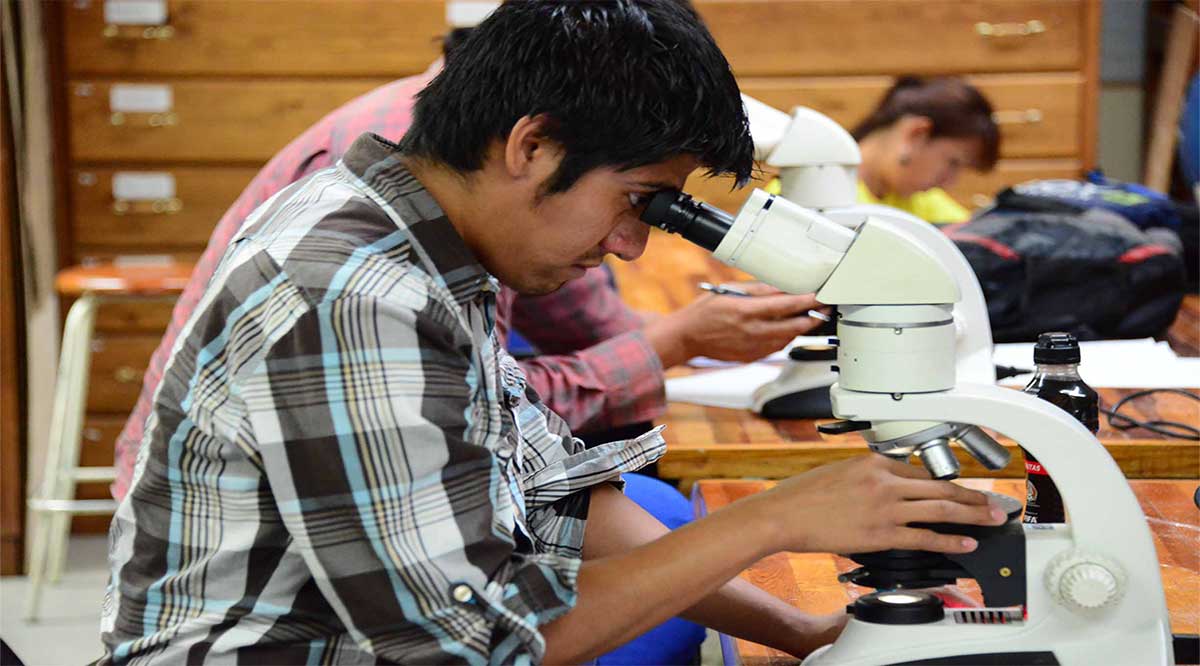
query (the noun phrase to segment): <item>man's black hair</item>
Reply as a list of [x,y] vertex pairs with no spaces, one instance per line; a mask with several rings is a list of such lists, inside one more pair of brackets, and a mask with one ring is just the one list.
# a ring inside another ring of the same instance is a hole
[[448,59],[451,54],[454,51],[466,41],[467,37],[474,31],[474,27],[458,27],[452,29],[444,35],[441,42],[443,57]]
[[672,0],[622,0],[568,1],[524,0],[503,3],[459,44],[443,70],[417,97],[412,125],[400,143],[406,153],[466,172],[480,169],[490,142],[505,139],[519,118],[544,114],[549,118],[547,136],[565,149],[562,163],[546,189],[546,193],[564,192],[589,170],[601,167],[628,169],[655,163],[683,154],[696,156],[712,175],[732,174],[742,185],[753,170],[753,143],[737,85],[727,61],[696,15]]

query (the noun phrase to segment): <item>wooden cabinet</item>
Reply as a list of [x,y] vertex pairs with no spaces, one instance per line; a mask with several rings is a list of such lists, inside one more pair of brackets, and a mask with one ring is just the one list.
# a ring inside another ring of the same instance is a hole
[[835,75],[869,73],[904,74],[1080,70],[1083,66],[1086,40],[1093,38],[1084,20],[1086,12],[1094,10],[1086,0],[878,0],[855,2],[840,0],[696,0],[696,6],[736,72],[742,76]]
[[[446,15],[456,0],[165,0],[140,0],[137,10],[153,9],[159,14],[130,21],[120,0],[73,0],[48,5],[54,14],[57,108],[64,161],[61,170],[67,201],[60,222],[63,264],[147,255],[194,259],[202,252],[214,225],[263,163],[327,112],[385,82],[424,70],[440,53],[438,37],[448,30]],[[695,5],[728,57],[745,92],[777,107],[812,106],[849,127],[865,116],[898,73],[955,74],[971,77],[994,102],[1003,133],[1002,161],[990,175],[964,177],[951,191],[968,205],[1009,183],[1034,177],[1071,177],[1093,162],[1099,0],[696,0]],[[105,306],[98,315],[85,459],[97,465],[111,458],[111,443],[137,395],[144,367],[172,313],[168,304],[149,302]],[[699,196],[725,209],[736,209],[749,191],[731,191],[729,180],[695,177],[687,185]],[[113,183],[130,175],[149,174],[160,189],[130,196]]]
[[171,0],[166,3],[166,21],[160,25],[121,25],[106,22],[104,0],[75,0],[64,7],[64,37],[67,43],[66,64],[70,74],[105,74],[114,75],[375,76],[393,78],[422,71],[441,54],[438,39],[445,31],[445,2],[438,0]]

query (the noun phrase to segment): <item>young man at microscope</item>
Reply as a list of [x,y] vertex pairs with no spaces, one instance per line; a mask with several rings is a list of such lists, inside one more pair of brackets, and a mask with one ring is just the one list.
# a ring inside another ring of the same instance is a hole
[[643,251],[648,229],[638,218],[648,193],[678,186],[698,166],[747,178],[753,150],[733,73],[705,28],[672,1],[613,0],[606,2],[515,2],[503,5],[471,35],[481,48],[463,49],[419,97],[413,126],[399,147],[366,134],[333,166],[285,189],[248,217],[176,345],[154,404],[131,490],[113,518],[110,589],[102,624],[106,663],[237,661],[241,663],[579,663],[680,612],[718,629],[802,655],[838,634],[840,618],[809,616],[734,578],[747,564],[776,551],[860,552],[895,547],[965,553],[975,543],[906,526],[924,520],[998,525],[1005,517],[979,493],[930,479],[916,468],[873,455],[821,468],[670,533],[620,494],[620,474],[660,457],[665,445],[658,433],[585,450],[540,402],[511,358],[495,344],[493,311],[499,281],[527,294],[553,291],[611,253],[630,260]]
[[[610,283],[606,270],[597,267],[551,295],[520,295],[503,285],[497,299],[497,326],[502,345],[513,327],[538,347],[538,355],[518,361],[530,385],[536,388],[543,401],[577,432],[597,437],[601,432],[622,431],[658,418],[666,408],[664,370],[700,355],[731,361],[753,361],[781,348],[796,336],[806,334],[820,322],[803,315],[816,304],[812,295],[782,294],[763,284],[746,285],[758,298],[706,295],[671,313],[651,319],[628,308]],[[284,148],[259,172],[219,221],[174,310],[170,323],[148,365],[139,398],[115,444],[116,477],[111,490],[118,502],[127,491],[144,426],[165,365],[177,337],[214,274],[217,264],[245,218],[257,207],[287,185],[338,161],[358,135],[368,131],[398,141],[410,124],[414,97],[443,67],[440,59],[421,74],[388,83],[332,111]],[[443,48],[447,58],[472,29],[458,28],[445,37]]]

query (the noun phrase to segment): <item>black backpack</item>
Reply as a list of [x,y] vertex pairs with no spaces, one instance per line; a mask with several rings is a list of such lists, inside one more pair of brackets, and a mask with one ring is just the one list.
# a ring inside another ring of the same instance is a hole
[[1184,294],[1187,279],[1178,235],[1166,229],[1142,230],[1118,214],[1097,208],[1079,212],[1039,212],[996,207],[947,232],[972,266],[983,288],[995,342],[1031,341],[1044,331],[1068,331],[1082,340],[1159,336],[1172,324]]

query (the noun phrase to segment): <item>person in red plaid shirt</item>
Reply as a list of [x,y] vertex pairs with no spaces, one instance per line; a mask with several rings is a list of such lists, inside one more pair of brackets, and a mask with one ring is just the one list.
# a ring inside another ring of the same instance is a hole
[[[775,351],[820,323],[802,314],[818,304],[812,295],[788,295],[761,284],[744,285],[757,299],[707,295],[669,315],[644,319],[624,305],[601,266],[546,296],[521,296],[505,286],[497,299],[497,331],[503,345],[511,328],[532,342],[541,354],[520,362],[530,384],[552,410],[565,420],[574,432],[584,434],[653,420],[665,410],[663,370],[700,355],[731,361],[751,361]],[[361,134],[371,132],[397,141],[411,124],[414,97],[443,67],[440,59],[423,73],[386,84],[334,110],[285,147],[264,166],[218,223],[174,309],[172,319],[147,367],[140,396],[115,445],[116,479],[110,490],[119,502],[126,494],[151,403],[182,325],[189,319],[229,244],[246,217],[269,197],[309,174],[335,164]],[[465,38],[472,28],[459,28],[447,35],[442,49],[447,54]]]

